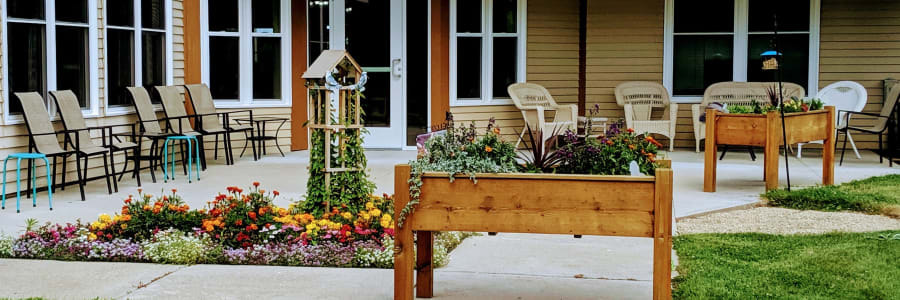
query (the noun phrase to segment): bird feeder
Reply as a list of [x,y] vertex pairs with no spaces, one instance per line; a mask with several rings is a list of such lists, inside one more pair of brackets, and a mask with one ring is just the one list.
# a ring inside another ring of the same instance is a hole
[[779,61],[782,55],[782,54],[773,50],[769,50],[762,53],[761,55],[763,64],[762,66],[762,70],[777,70],[779,67]]
[[320,131],[324,134],[325,168],[325,177],[326,191],[330,183],[332,174],[340,172],[357,171],[363,171],[363,166],[349,166],[341,159],[341,164],[332,164],[332,157],[344,157],[346,138],[338,138],[337,144],[333,146],[333,137],[345,137],[346,131],[354,131],[361,136],[364,125],[361,121],[361,107],[360,103],[361,93],[367,80],[367,75],[346,50],[326,50],[318,57],[302,76],[310,93],[308,108],[309,121],[307,125],[311,130]]

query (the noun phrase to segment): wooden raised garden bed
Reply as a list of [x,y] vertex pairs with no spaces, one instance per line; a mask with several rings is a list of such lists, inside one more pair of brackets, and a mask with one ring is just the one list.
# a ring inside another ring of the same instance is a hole
[[[671,299],[672,203],[673,177],[670,161],[661,161],[655,176],[615,176],[536,174],[476,174],[477,184],[462,175],[451,184],[446,173],[423,173],[419,207],[406,220],[402,228],[397,228],[395,246],[394,299],[413,299],[414,280],[416,296],[430,299],[433,294],[432,248],[434,231],[498,232],[645,237],[654,239],[653,262],[653,299]],[[410,199],[409,191],[410,165],[397,165],[395,169],[395,211],[400,212]],[[418,235],[414,246],[413,231]]]
[[[779,112],[769,112],[765,114],[734,114],[722,113],[712,109],[707,109],[704,187],[704,192],[716,192],[717,149],[718,145],[743,145],[764,147],[764,177],[766,190],[778,189],[779,155],[779,147],[785,143],[782,134],[782,121]],[[784,120],[786,130],[787,144],[792,145],[797,143],[824,140],[823,157],[823,185],[833,185],[835,134],[835,112],[833,106],[828,106],[821,110],[797,113],[787,113]]]

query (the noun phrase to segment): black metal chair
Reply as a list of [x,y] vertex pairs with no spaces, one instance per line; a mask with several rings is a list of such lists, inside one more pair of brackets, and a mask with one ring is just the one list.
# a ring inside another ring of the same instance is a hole
[[[900,101],[900,86],[895,86],[884,99],[884,103],[881,112],[878,114],[861,112],[847,111],[841,110],[838,115],[844,114],[843,124],[848,124],[846,127],[837,129],[836,134],[844,133],[844,139],[841,154],[840,165],[842,165],[847,144],[847,137],[846,133],[850,131],[856,131],[864,133],[874,134],[878,134],[879,152],[879,161],[883,164],[884,155],[883,151],[887,152],[889,162],[889,166],[893,167],[893,153],[892,149],[885,149],[883,146],[883,136],[885,131],[892,122],[897,102]],[[858,115],[874,117],[875,121],[872,126],[864,127],[850,126],[849,120],[854,115]]]

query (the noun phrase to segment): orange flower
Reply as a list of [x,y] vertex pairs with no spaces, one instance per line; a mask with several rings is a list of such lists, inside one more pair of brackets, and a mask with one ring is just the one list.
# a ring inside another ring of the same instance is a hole
[[248,216],[252,219],[255,220],[257,219],[257,215],[256,213],[251,211],[252,212],[248,212]]
[[242,218],[237,220],[233,223],[237,226],[242,226],[243,222]]
[[495,127],[493,130],[493,133],[499,135],[500,133],[500,129]]
[[628,148],[632,150],[636,149],[636,148],[635,146],[630,144],[629,146],[628,144]]
[[276,190],[275,190],[271,193],[275,196],[279,196],[281,194]]
[[143,208],[143,210],[148,211],[146,210],[150,210],[152,208],[148,205],[144,205]]
[[253,186],[255,187],[259,187],[260,183],[258,182],[253,182]]
[[256,224],[251,224],[250,226],[251,230],[255,231],[256,229],[257,231],[258,227]]
[[630,128],[629,129],[628,127],[627,132],[632,133],[634,133],[634,129]]
[[176,193],[177,193],[177,189],[174,188],[171,190],[173,194]]
[[485,146],[485,151],[490,153],[491,151],[492,153],[492,148],[489,146]]
[[608,140],[606,141],[607,145],[611,146],[615,143],[611,140]]

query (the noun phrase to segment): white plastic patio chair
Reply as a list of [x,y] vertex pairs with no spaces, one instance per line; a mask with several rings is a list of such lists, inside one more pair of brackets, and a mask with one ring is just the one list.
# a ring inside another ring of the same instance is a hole
[[[634,129],[636,133],[650,133],[663,135],[669,138],[669,152],[673,151],[676,130],[676,126],[678,107],[677,103],[671,103],[668,91],[662,84],[654,82],[640,81],[626,82],[618,85],[615,90],[616,99],[617,103],[620,107],[624,107],[626,124],[628,128]],[[661,120],[652,120],[651,116],[654,108],[664,108],[663,116]]]
[[[819,91],[818,96],[827,106],[834,106],[838,112],[836,123],[836,129],[840,130],[846,127],[848,118],[845,119],[846,112],[840,112],[843,111],[862,112],[867,102],[867,91],[861,84],[851,81],[839,81],[831,84]],[[861,160],[861,156],[848,130],[846,136],[854,151],[857,158]],[[802,147],[805,143],[798,143],[797,157],[802,158]],[[824,141],[814,141],[808,143],[822,144]]]
[[[556,103],[546,88],[540,85],[531,83],[514,83],[508,87],[508,91],[514,104],[522,113],[526,126],[522,130],[519,139],[516,144],[517,149],[529,125],[533,131],[541,130],[543,134],[542,144],[552,137],[553,133],[561,134],[568,130],[576,131],[577,113],[577,105],[572,104],[562,105]],[[554,119],[548,123],[546,111],[555,111]]]

